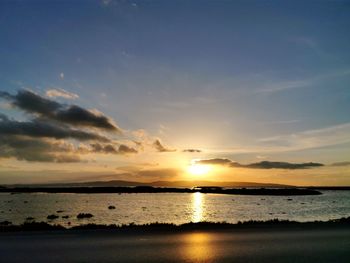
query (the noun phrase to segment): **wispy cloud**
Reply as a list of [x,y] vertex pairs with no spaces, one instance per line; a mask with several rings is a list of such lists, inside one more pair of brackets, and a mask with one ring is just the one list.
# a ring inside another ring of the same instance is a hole
[[349,67],[344,69],[340,69],[327,72],[307,78],[282,81],[276,81],[264,84],[259,88],[254,91],[257,93],[270,93],[283,91],[293,89],[304,88],[319,84],[319,83],[339,77],[347,76],[350,75],[350,71]]
[[289,38],[289,41],[299,45],[302,45],[313,49],[319,46],[318,45],[317,41],[313,38],[308,36],[298,36],[296,37]]
[[172,149],[163,145],[161,141],[158,139],[154,141],[153,145],[155,149],[159,152],[175,152],[176,150],[177,149]]
[[315,129],[291,134],[283,135],[260,139],[259,142],[266,146],[276,150],[299,150],[316,148],[346,143],[350,143],[350,123],[345,123],[343,124],[326,127],[319,129]]
[[292,43],[300,47],[303,47],[309,50],[318,56],[321,57],[328,59],[329,58],[334,58],[335,56],[331,53],[327,52],[326,49],[323,48],[321,44],[322,44],[317,38],[310,36],[293,36],[295,37],[291,37],[287,40]]
[[275,92],[282,91],[290,89],[302,88],[310,86],[313,82],[310,80],[294,80],[290,81],[283,81],[275,83],[269,84],[268,87],[265,87],[257,90],[258,93],[269,92]]
[[46,96],[51,97],[49,98],[56,97],[62,97],[66,99],[76,99],[80,97],[78,95],[67,91],[63,89],[50,89],[46,91]]
[[101,0],[101,3],[105,6],[107,6],[111,4],[112,2],[112,0]]
[[237,145],[233,147],[211,148],[204,149],[207,154],[208,153],[223,156],[221,155],[244,154],[253,154],[256,156],[265,156],[276,153],[283,153],[313,149],[333,146],[350,143],[350,123],[344,123],[342,124],[315,129],[307,130],[299,132],[280,135],[262,138],[255,140],[250,143],[246,143],[243,145]]
[[343,161],[345,162],[340,162],[332,163],[331,166],[337,166],[335,167],[346,166],[350,166],[350,161]]
[[293,120],[284,120],[268,121],[262,122],[260,123],[267,124],[271,124],[269,125],[278,124],[289,124],[298,123],[302,120],[295,119],[291,119]]

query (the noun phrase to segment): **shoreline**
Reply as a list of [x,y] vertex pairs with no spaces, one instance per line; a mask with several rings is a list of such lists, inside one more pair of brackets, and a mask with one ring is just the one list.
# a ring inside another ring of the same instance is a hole
[[159,187],[145,186],[137,186],[135,187],[0,187],[0,193],[9,193],[13,194],[22,193],[75,193],[91,194],[110,193],[122,194],[123,193],[194,193],[198,192],[206,194],[207,193],[234,195],[260,195],[283,196],[317,195],[321,195],[322,193],[316,189],[300,188],[292,187],[294,188],[227,188],[212,186],[205,186],[190,188]]
[[0,233],[9,232],[43,231],[66,231],[68,232],[78,230],[110,230],[123,232],[126,231],[146,231],[155,232],[159,231],[172,232],[199,230],[227,230],[250,229],[269,229],[292,228],[297,228],[320,229],[344,227],[350,229],[350,217],[342,218],[325,221],[315,221],[303,222],[286,220],[272,219],[274,220],[260,221],[252,220],[235,223],[219,222],[199,222],[195,223],[191,222],[178,225],[170,223],[164,223],[154,222],[154,223],[138,225],[133,223],[124,225],[119,225],[113,224],[109,225],[99,224],[84,224],[76,226],[67,227],[57,224],[50,224],[46,222],[25,222],[19,225],[13,225],[11,222],[7,221],[0,222]]

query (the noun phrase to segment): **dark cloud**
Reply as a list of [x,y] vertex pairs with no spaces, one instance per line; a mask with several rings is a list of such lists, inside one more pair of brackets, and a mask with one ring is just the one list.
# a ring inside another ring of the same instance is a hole
[[201,164],[205,164],[222,165],[229,165],[233,163],[231,160],[227,159],[217,158],[213,158],[215,159],[199,160],[195,162]]
[[10,101],[12,105],[31,113],[36,113],[44,115],[50,115],[54,112],[60,109],[62,106],[60,103],[44,98],[28,90],[19,90],[16,95],[12,95],[6,92],[0,92],[0,97],[4,98]]
[[12,135],[11,136],[5,135],[0,136],[0,158],[15,158],[19,160],[42,162],[54,162],[61,163],[80,162],[81,160],[79,156],[72,145],[66,143],[48,140],[49,139],[33,138],[28,137]]
[[67,108],[57,111],[53,117],[56,120],[73,125],[85,126],[90,127],[97,128],[114,131],[121,132],[119,128],[115,125],[111,119],[107,117],[100,113],[96,113],[85,109],[75,105],[72,105]]
[[135,153],[139,152],[135,149],[126,145],[123,144],[119,146],[118,151],[121,154],[129,154]]
[[283,162],[279,162],[261,161],[263,162],[254,163],[246,165],[243,165],[243,167],[259,169],[271,169],[275,168],[280,169],[304,169],[318,167],[324,166],[323,164],[319,163],[307,162],[309,163],[293,163]]
[[93,143],[95,144],[91,144],[92,151],[98,153],[115,154],[117,153],[117,151],[114,146],[110,144],[106,145],[104,145],[97,143]]
[[59,126],[55,124],[36,119],[32,120],[33,121],[22,122],[11,120],[9,120],[6,116],[2,115],[0,117],[0,135],[18,135],[33,137],[43,137],[59,139],[65,139],[70,138],[79,140],[83,141],[90,140],[94,140],[106,142],[109,141],[106,137],[101,136],[97,134],[69,128],[68,126],[62,125]]
[[158,139],[154,141],[153,145],[155,149],[159,152],[174,152],[177,150],[175,149],[171,149],[166,147],[161,143],[159,139]]
[[184,149],[183,152],[192,153],[198,153],[203,152],[201,150],[197,149]]
[[350,166],[350,162],[349,161],[346,161],[342,162],[337,162],[330,165],[333,166],[338,166],[336,167],[345,166]]
[[[10,102],[12,106],[21,110],[29,114],[29,119],[25,121],[19,121],[11,119],[0,113],[0,157],[5,158],[16,158],[19,160],[49,162],[79,162],[82,154],[94,153],[113,154],[125,155],[138,153],[138,150],[143,150],[143,143],[135,140],[135,148],[131,147],[126,144],[115,144],[111,133],[99,133],[98,129],[105,131],[116,132],[120,133],[121,131],[113,121],[102,113],[75,105],[70,105],[61,103],[40,95],[28,90],[20,90],[14,95],[7,92],[0,91],[0,98],[4,99]],[[160,140],[156,140],[152,146],[160,152],[172,152],[177,150],[165,147]],[[54,96],[63,95],[55,93],[51,90],[47,95]],[[198,152],[198,150],[190,149],[188,151]]]
[[97,143],[93,143],[95,144],[91,144],[92,150],[93,152],[109,154],[133,154],[138,152],[137,150],[133,148],[123,144],[119,145],[119,147],[117,148],[111,144],[107,144],[105,145]]
[[101,113],[97,113],[86,109],[76,105],[70,105],[62,104],[52,100],[43,97],[28,90],[19,90],[16,95],[12,95],[6,92],[0,92],[0,97],[9,100],[12,104],[12,105],[25,111],[46,118],[75,126],[83,126],[93,128],[97,128],[117,132],[122,132],[111,119]]
[[7,121],[10,119],[5,115],[0,113],[0,121]]
[[234,167],[244,168],[259,169],[305,169],[309,168],[320,167],[324,165],[320,163],[315,163],[311,162],[307,163],[298,163],[278,162],[262,161],[262,162],[247,164],[241,164],[227,159],[215,158],[217,159],[199,160],[195,162],[201,164],[202,164],[225,165],[223,166]]
[[12,99],[12,94],[11,96],[8,92],[0,91],[0,97],[5,99],[10,100]]

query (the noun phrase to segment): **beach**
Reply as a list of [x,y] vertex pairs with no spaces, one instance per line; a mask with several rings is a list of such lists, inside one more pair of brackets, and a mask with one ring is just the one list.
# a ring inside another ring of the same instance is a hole
[[222,229],[218,228],[174,231],[164,229],[160,231],[149,230],[139,231],[130,230],[126,231],[108,230],[75,230],[49,231],[5,232],[0,234],[0,248],[1,262],[33,262],[37,263],[44,262],[190,262],[335,262],[349,262],[350,256],[350,229],[348,225],[328,227],[300,226],[282,226],[248,227],[232,229]]

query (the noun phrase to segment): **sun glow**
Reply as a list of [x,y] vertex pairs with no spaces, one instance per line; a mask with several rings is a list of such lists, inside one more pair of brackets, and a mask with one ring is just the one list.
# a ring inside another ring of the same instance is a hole
[[194,175],[203,175],[208,173],[211,169],[211,167],[207,165],[203,165],[194,163],[191,163],[187,170],[189,174]]

